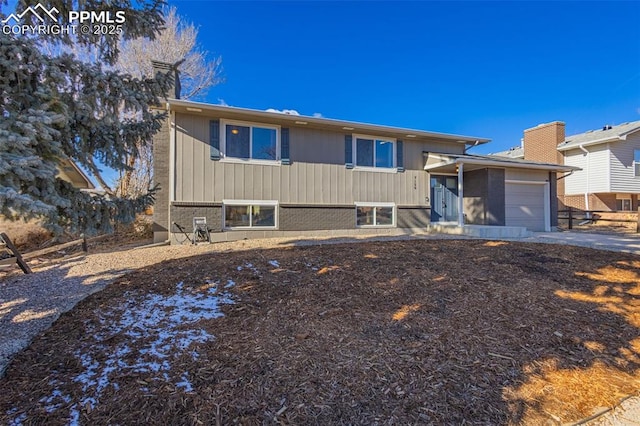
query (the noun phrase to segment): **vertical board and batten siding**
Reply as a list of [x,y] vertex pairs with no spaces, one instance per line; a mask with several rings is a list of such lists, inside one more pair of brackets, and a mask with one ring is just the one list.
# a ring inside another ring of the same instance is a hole
[[601,193],[610,191],[610,159],[609,148],[610,144],[599,145],[584,147],[589,151],[588,155],[579,149],[567,151],[565,154],[565,165],[579,167],[583,170],[577,170],[565,178],[565,195],[578,195],[586,193]]
[[423,169],[423,151],[461,151],[459,144],[425,143],[404,142],[404,173],[393,173],[362,171],[345,167],[344,133],[302,128],[289,128],[291,165],[265,165],[217,161],[211,160],[209,141],[209,118],[184,114],[176,114],[176,188],[175,201],[196,202],[220,202],[224,199],[251,200],[276,200],[283,204],[327,204],[348,205],[356,202],[394,202],[398,205],[425,206],[429,191],[427,175]]
[[634,150],[640,150],[640,131],[635,133],[628,135],[626,141],[615,142],[609,144],[610,148],[610,156],[611,192],[640,193],[640,177],[635,177],[634,162]]

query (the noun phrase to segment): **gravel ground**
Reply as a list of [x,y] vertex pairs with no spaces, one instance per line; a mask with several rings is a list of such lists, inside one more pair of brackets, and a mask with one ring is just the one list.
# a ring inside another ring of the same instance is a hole
[[[33,338],[46,329],[63,313],[71,309],[80,301],[91,294],[99,291],[115,279],[130,271],[162,262],[166,260],[182,258],[212,252],[219,252],[316,244],[339,243],[354,241],[394,240],[415,238],[442,239],[458,239],[466,237],[442,235],[420,235],[391,237],[363,236],[344,238],[294,240],[287,238],[242,241],[192,246],[161,246],[82,255],[32,267],[35,273],[30,275],[12,275],[0,281],[0,378],[14,355],[29,345]],[[624,401],[621,405],[586,424],[602,426],[617,425],[640,425],[640,397],[633,397]],[[532,242],[551,242],[543,237],[525,239]]]

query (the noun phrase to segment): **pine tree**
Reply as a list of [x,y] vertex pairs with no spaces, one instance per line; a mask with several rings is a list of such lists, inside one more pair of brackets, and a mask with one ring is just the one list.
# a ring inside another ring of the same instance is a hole
[[[59,162],[65,158],[70,158],[90,170],[96,167],[96,161],[116,170],[127,170],[126,158],[136,155],[137,143],[150,139],[159,130],[163,117],[152,109],[171,85],[170,76],[162,75],[142,79],[114,70],[112,66],[118,58],[118,34],[106,35],[84,34],[79,32],[73,39],[66,34],[39,36],[0,34],[0,189],[0,213],[9,218],[44,218],[46,226],[55,231],[111,232],[113,221],[126,223],[132,221],[136,214],[153,201],[153,190],[136,200],[82,192],[57,177]],[[126,20],[122,25],[121,37],[153,37],[162,26],[162,0],[132,3],[126,0],[96,1],[58,1],[23,1],[18,4],[17,11],[39,4],[47,8],[55,7],[59,12],[59,23],[66,26],[69,10],[86,10],[100,12],[124,11]],[[70,54],[51,55],[41,52],[40,43],[78,43],[94,50],[99,61],[92,63],[85,62]],[[121,111],[126,111],[129,119],[121,120]],[[0,9],[0,17],[5,18],[4,11]]]

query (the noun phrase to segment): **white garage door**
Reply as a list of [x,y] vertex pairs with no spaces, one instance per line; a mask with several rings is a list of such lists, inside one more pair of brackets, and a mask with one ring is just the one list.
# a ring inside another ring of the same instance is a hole
[[548,184],[543,183],[511,182],[505,183],[505,221],[507,226],[518,226],[525,227],[531,231],[545,231],[547,227],[549,210],[549,204],[546,199],[547,187]]

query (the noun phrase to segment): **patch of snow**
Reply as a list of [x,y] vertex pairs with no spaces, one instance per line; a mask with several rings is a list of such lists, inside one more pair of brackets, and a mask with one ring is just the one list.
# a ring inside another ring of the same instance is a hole
[[[149,294],[141,298],[131,293],[127,295],[128,302],[99,314],[100,327],[87,325],[88,331],[95,341],[89,343],[74,353],[85,370],[71,380],[82,385],[83,397],[70,408],[70,424],[79,424],[80,407],[95,408],[102,393],[111,385],[118,391],[120,385],[112,380],[126,371],[161,374],[162,380],[172,381],[168,373],[172,370],[172,361],[187,351],[192,344],[205,342],[215,337],[200,328],[186,328],[185,324],[222,317],[221,305],[235,303],[227,292],[212,294],[211,289],[205,294],[187,291],[181,281],[176,286],[176,293],[172,295]],[[57,387],[64,383],[55,379],[50,384],[55,387],[51,395],[41,399],[47,412],[51,413],[71,403],[72,399]],[[190,392],[194,390],[185,371],[175,386]],[[115,337],[122,343],[104,343]],[[236,285],[232,280],[228,280],[226,288]],[[27,418],[15,417],[18,425]],[[191,353],[195,360],[198,355],[194,349]],[[140,387],[143,392],[149,392],[148,387]]]
[[248,262],[247,262],[242,266],[238,266],[237,269],[239,271],[246,268],[246,269],[250,269],[255,273],[253,274],[259,275],[260,273],[260,272],[252,263]]
[[45,404],[45,409],[47,413],[52,413],[63,406],[63,405],[71,402],[71,397],[63,393],[56,388],[50,396],[41,398],[39,402]]
[[279,268],[280,266],[279,262],[276,260],[271,260],[267,262],[272,266],[276,268]]
[[181,377],[181,381],[176,383],[176,387],[178,387],[182,388],[187,392],[192,392],[193,388],[189,380],[188,381],[187,372],[183,373]]
[[277,113],[289,115],[296,115],[296,116],[300,115],[298,111],[291,109],[286,109],[280,110],[272,108],[268,108],[268,109],[264,111],[268,112]]
[[[10,420],[8,423],[9,426],[22,426],[23,422],[27,420],[27,414],[23,413],[19,415]],[[9,416],[15,415],[18,411],[18,409],[14,407],[5,413]]]
[[232,288],[236,284],[233,280],[229,279],[228,281],[227,279],[227,284],[223,287],[226,289]]
[[80,421],[80,412],[77,406],[77,404],[75,404],[71,407],[69,421],[69,426],[75,426],[80,424],[79,419]]

